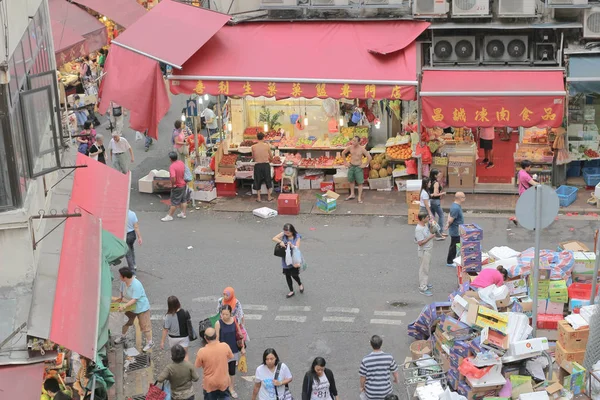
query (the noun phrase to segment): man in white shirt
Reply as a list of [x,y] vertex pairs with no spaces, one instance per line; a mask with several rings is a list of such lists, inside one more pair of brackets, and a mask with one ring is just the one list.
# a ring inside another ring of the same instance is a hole
[[206,128],[207,126],[208,136],[210,140],[210,135],[211,135],[217,132],[218,124],[216,115],[213,110],[215,104],[211,104],[206,107],[208,108],[203,110],[201,116],[205,118]]
[[113,167],[124,174],[127,174],[129,171],[129,164],[126,153],[129,152],[131,164],[134,162],[134,155],[131,146],[125,138],[121,137],[120,133],[116,131],[112,133],[112,139],[109,144],[109,149],[108,150]]

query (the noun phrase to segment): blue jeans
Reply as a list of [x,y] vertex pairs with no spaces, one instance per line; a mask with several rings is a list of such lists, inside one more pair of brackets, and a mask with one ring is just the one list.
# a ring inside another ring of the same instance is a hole
[[153,142],[153,139],[151,137],[147,136],[145,138],[145,148],[148,149]]
[[431,199],[430,202],[430,208],[432,213],[435,219],[436,213],[438,216],[438,223],[439,225],[441,230],[443,231],[444,227],[444,212],[441,206],[441,200],[439,199]]
[[204,393],[204,400],[231,400],[230,392],[227,388],[225,391],[216,390],[216,391],[209,392],[203,391]]

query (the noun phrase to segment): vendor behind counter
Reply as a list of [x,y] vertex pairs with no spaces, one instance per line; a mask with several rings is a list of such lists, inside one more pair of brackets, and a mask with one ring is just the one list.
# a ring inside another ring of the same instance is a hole
[[504,281],[508,279],[508,272],[503,266],[499,266],[495,269],[491,268],[483,269],[471,284],[472,287],[479,288],[485,288],[490,286],[494,284],[498,287],[504,285]]

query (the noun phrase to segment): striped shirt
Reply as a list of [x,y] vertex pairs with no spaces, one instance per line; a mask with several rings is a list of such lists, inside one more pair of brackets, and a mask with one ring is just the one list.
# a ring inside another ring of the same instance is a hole
[[392,393],[391,373],[396,372],[398,367],[392,355],[379,351],[374,351],[364,357],[360,365],[359,373],[361,377],[366,377],[365,389],[365,393],[368,399],[383,400],[385,396]]

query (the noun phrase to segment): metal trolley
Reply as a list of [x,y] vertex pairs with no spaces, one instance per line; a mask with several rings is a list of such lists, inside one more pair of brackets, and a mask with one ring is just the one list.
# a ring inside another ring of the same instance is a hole
[[444,390],[447,386],[447,380],[446,371],[443,370],[442,364],[438,358],[434,357],[430,358],[425,358],[406,362],[402,365],[404,384],[406,391],[406,399],[409,400],[416,397],[417,388],[433,381],[438,381]]

